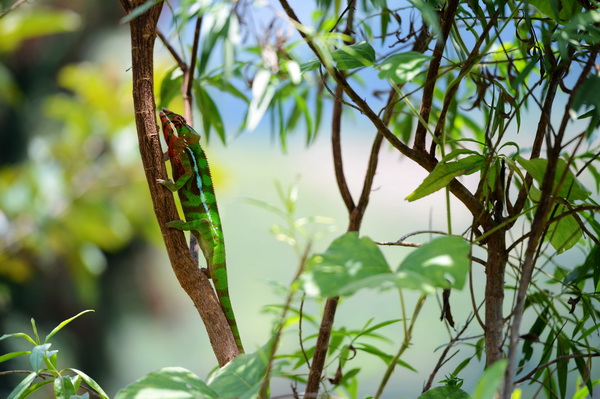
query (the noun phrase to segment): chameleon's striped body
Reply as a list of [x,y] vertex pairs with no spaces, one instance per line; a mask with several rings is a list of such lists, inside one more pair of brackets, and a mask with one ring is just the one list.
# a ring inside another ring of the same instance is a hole
[[199,142],[200,136],[192,127],[188,125],[183,117],[163,108],[160,115],[164,136],[168,146],[168,154],[172,166],[173,182],[163,180],[159,181],[173,192],[177,191],[182,207],[186,221],[177,220],[167,223],[168,227],[189,231],[196,237],[204,257],[221,306],[229,323],[239,349],[244,352],[229,295],[226,268],[224,237],[208,163],[204,152]]

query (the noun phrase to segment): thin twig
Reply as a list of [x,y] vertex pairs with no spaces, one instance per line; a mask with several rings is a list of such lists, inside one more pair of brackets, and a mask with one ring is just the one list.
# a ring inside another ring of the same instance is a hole
[[0,19],[4,17],[9,13],[13,11],[20,6],[26,2],[28,0],[17,0],[12,6],[5,10],[0,13]]

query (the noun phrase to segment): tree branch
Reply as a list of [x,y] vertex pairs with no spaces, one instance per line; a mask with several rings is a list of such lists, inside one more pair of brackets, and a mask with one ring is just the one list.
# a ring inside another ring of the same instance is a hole
[[[130,22],[132,51],[133,95],[135,115],[141,157],[153,204],[154,209],[173,270],[181,286],[192,300],[203,321],[219,365],[224,366],[239,353],[231,330],[208,279],[188,255],[188,249],[183,231],[167,228],[166,223],[179,218],[172,193],[157,183],[157,179],[167,177],[160,144],[158,127],[156,122],[153,77],[153,52],[156,33],[156,26],[163,4],[159,2],[148,11]],[[132,4],[126,0],[120,0],[126,11],[145,2],[144,0],[135,0]]]

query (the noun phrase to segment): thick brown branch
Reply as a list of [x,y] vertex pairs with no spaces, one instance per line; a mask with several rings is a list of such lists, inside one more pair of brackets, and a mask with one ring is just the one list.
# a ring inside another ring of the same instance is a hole
[[[153,84],[153,52],[156,33],[156,25],[163,3],[159,2],[147,12],[130,22],[132,49],[133,96],[136,124],[142,161],[153,203],[154,209],[173,270],[182,287],[192,300],[204,323],[212,346],[220,366],[227,363],[239,353],[233,335],[208,279],[196,265],[188,254],[188,248],[182,231],[167,228],[166,223],[179,218],[172,193],[156,182],[158,178],[166,178],[166,170],[163,159],[155,113],[156,108]],[[145,2],[143,0],[136,0],[131,4],[122,0],[121,2],[127,11]]]

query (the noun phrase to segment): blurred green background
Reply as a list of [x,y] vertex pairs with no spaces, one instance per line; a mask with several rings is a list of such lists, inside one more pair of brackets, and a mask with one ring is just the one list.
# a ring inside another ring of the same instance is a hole
[[[54,0],[27,4],[0,20],[0,276],[0,333],[29,331],[29,319],[34,317],[43,335],[57,324],[85,309],[96,309],[63,329],[52,348],[60,350],[60,365],[80,368],[99,382],[109,395],[148,372],[167,366],[184,366],[204,378],[216,364],[200,318],[171,272],[154,216],[141,165],[133,119],[128,27],[118,23],[124,13],[116,0],[103,2]],[[334,230],[327,229],[314,246],[315,251],[324,250],[332,239],[346,230],[347,217],[335,185],[326,118],[316,142],[308,149],[301,135],[292,136],[285,154],[263,126],[230,140],[227,146],[212,138],[207,150],[210,159],[226,236],[231,297],[245,345],[249,352],[268,341],[274,318],[264,307],[283,302],[282,291],[295,275],[298,259],[291,247],[277,240],[271,229],[280,219],[247,199],[259,200],[280,206],[275,182],[284,187],[298,186],[298,217],[323,216],[333,220]],[[425,178],[425,171],[399,158],[396,152],[384,150],[362,233],[378,241],[394,241],[414,229],[445,229],[446,221],[443,192],[411,204],[403,200]],[[414,344],[405,359],[419,374],[400,368],[385,397],[417,396],[439,355],[431,350],[447,340],[435,298],[429,298],[417,327]],[[400,317],[398,295],[366,291],[342,302],[336,322],[349,328],[361,328],[371,317],[377,322]],[[346,171],[353,193],[359,193],[374,132],[359,116],[347,120],[344,143]],[[369,394],[386,365],[381,360],[362,354],[353,361],[365,370],[360,391]],[[452,296],[454,318],[461,321],[472,311],[467,291]],[[174,64],[164,48],[157,44],[157,80]],[[384,329],[392,343],[378,343],[383,350],[395,350],[401,337],[400,324]],[[457,203],[452,217],[457,231],[464,230],[471,221]],[[408,249],[382,248],[390,264],[395,265],[408,253]],[[19,379],[1,376],[0,397],[6,396]],[[276,380],[273,395],[290,392],[290,381]],[[0,354],[19,349],[19,342],[0,341]],[[287,333],[283,348],[296,349],[297,336]],[[457,365],[451,361],[439,372],[436,382]],[[475,378],[463,386],[469,391],[482,367],[472,363]],[[14,362],[0,364],[3,370],[28,367]],[[310,301],[304,309],[316,315],[320,308]],[[216,98],[219,106],[227,109],[227,98]],[[411,307],[418,295],[410,294],[407,307]],[[3,10],[13,1],[0,1]],[[307,324],[305,336],[315,331]],[[415,240],[427,241],[428,234]]]

